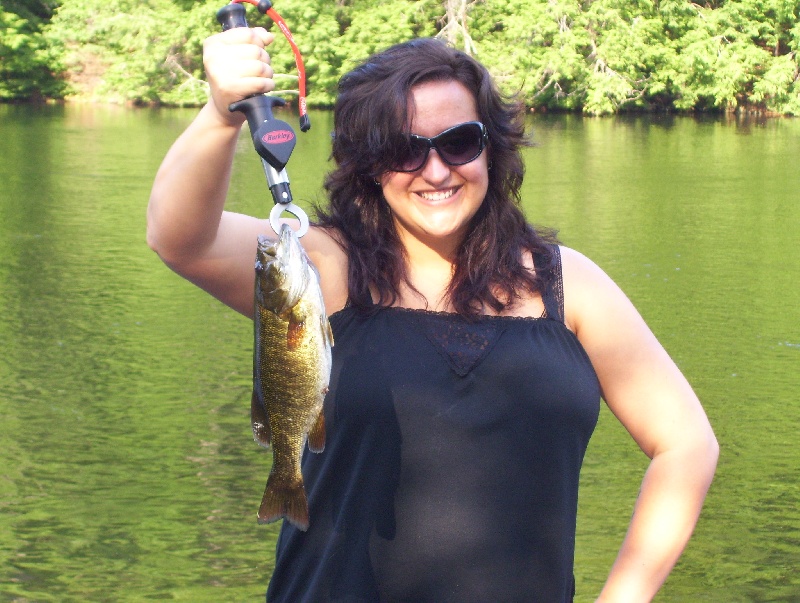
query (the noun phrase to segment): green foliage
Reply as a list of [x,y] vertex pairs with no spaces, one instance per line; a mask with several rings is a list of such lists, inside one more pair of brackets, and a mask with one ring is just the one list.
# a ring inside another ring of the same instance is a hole
[[617,0],[599,0],[588,5],[562,0],[546,1],[507,0],[501,10],[496,11],[494,3],[478,5],[474,11],[476,29],[481,29],[481,35],[476,35],[481,60],[493,68],[508,91],[518,91],[533,105],[553,109],[581,109],[592,114],[611,113],[629,105],[641,105],[646,94],[661,94],[666,86],[657,76],[672,53],[663,29],[651,2],[625,2]]
[[775,0],[766,3],[753,0],[729,1],[717,8],[704,7],[682,0],[638,1],[602,0],[581,3],[564,0],[504,0],[476,5],[472,12],[473,38],[477,40],[480,57],[497,75],[506,91],[520,94],[531,106],[552,109],[580,109],[589,114],[606,114],[628,109],[653,109],[657,108],[733,110],[739,108],[797,114],[798,99],[798,2]]
[[[461,40],[471,39],[478,58],[488,66],[505,92],[519,95],[531,108],[555,110],[577,110],[597,115],[629,110],[669,110],[758,111],[800,115],[800,0],[723,0],[693,3],[688,0],[469,0],[466,22],[445,24],[447,0],[279,0],[275,5],[290,27],[305,59],[310,106],[331,106],[339,77],[375,50],[415,37],[435,35],[446,26]],[[52,75],[63,71],[75,96],[121,102],[190,105],[202,104],[208,96],[202,68],[202,40],[220,29],[214,17],[224,0],[60,0],[11,0],[0,0],[0,98],[60,97],[67,92],[63,82]],[[248,21],[276,32],[276,42],[270,49],[276,73],[294,77],[296,70],[290,47],[270,19],[248,6]],[[296,89],[295,79],[288,77],[278,80],[278,88]]]
[[790,24],[796,22],[797,4],[787,13],[787,2],[776,0],[772,2],[729,2],[715,10],[697,7],[689,19],[690,26],[677,41],[678,51],[673,79],[675,85],[674,104],[677,109],[704,108],[734,110],[739,108],[796,114],[800,105],[800,98],[791,90],[799,75],[796,51],[787,52],[792,42]]
[[52,15],[54,9],[59,3],[54,0],[0,0],[0,11],[14,13],[26,19],[36,21],[42,19],[49,19]]
[[56,58],[41,36],[38,17],[27,9],[22,12],[28,17],[0,9],[0,100],[30,100],[61,96],[66,86],[56,75],[62,69]]
[[[339,78],[361,60],[377,50],[416,37],[433,35],[435,19],[442,13],[438,2],[431,0],[398,0],[383,2],[356,0],[346,6],[327,0],[296,0],[275,6],[289,26],[303,56],[308,82],[309,103],[315,106],[329,106],[333,104]],[[275,33],[276,40],[270,50],[275,73],[295,75],[296,69],[290,46],[268,17],[258,16],[254,11],[249,23],[263,25]],[[290,79],[286,84],[294,86]],[[279,88],[285,82],[278,81]]]
[[212,29],[217,5],[209,2],[196,4],[186,11],[170,0],[117,0],[114,4],[103,0],[76,0],[62,5],[46,31],[46,36],[53,48],[58,49],[70,74],[76,92],[82,96],[94,96],[107,100],[138,103],[197,104],[204,102],[206,97],[206,85],[202,79],[202,41]]

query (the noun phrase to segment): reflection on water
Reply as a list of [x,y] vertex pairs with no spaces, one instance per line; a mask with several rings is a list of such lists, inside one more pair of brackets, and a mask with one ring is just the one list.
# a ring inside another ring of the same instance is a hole
[[[252,443],[248,421],[252,326],[167,270],[144,244],[144,210],[153,176],[164,153],[194,114],[185,110],[135,111],[111,107],[0,107],[0,415],[0,599],[22,601],[118,601],[150,599],[237,601],[262,599],[272,566],[276,526],[256,526],[255,513],[267,473],[268,454]],[[694,539],[657,601],[797,601],[800,597],[800,518],[796,430],[800,417],[796,398],[800,380],[800,266],[797,152],[800,141],[800,121],[780,120],[747,123],[679,118],[587,118],[561,116],[531,118],[536,146],[526,151],[525,211],[534,222],[558,227],[563,241],[592,257],[622,285],[692,382],[704,402],[722,445],[720,468]],[[577,548],[578,601],[593,601],[622,539],[646,460],[609,413],[604,411],[585,463]],[[300,135],[290,170],[294,195],[301,200],[319,199],[329,151],[330,114],[315,113],[311,132]],[[261,170],[245,135],[236,161],[230,208],[267,215],[270,201]]]

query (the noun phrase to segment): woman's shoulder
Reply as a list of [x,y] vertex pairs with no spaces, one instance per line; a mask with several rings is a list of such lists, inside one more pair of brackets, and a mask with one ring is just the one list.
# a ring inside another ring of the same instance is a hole
[[590,321],[600,320],[609,313],[611,308],[619,309],[620,305],[629,306],[630,302],[613,280],[594,261],[575,249],[560,245],[559,248],[561,259],[566,325],[574,332],[578,333],[583,325]]
[[327,311],[329,315],[345,306],[347,301],[348,293],[348,256],[342,243],[341,235],[335,229],[312,226],[302,238],[301,242],[312,263],[316,268],[320,275],[321,286]]
[[309,257],[315,256],[319,256],[331,258],[346,259],[346,254],[342,236],[338,229],[312,225],[301,239],[301,243]]
[[599,268],[592,260],[582,253],[562,244],[557,245],[561,260],[562,266],[565,271],[586,270],[591,270],[595,269],[599,270]]

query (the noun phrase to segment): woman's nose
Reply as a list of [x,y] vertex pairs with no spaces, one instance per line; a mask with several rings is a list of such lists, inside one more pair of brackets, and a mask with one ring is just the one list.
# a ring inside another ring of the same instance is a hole
[[432,148],[429,152],[425,165],[423,166],[421,176],[429,182],[442,182],[450,176],[451,168],[441,158],[436,150]]

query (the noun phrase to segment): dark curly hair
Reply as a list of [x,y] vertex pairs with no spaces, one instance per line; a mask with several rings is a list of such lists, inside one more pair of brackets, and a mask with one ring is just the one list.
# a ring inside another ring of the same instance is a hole
[[399,285],[408,281],[405,252],[395,229],[393,218],[376,179],[394,164],[395,154],[408,143],[410,122],[408,99],[412,87],[432,81],[458,81],[475,95],[480,120],[487,127],[491,160],[487,195],[470,224],[454,263],[454,273],[446,295],[457,313],[471,318],[485,313],[487,306],[498,312],[513,304],[523,293],[540,291],[540,279],[524,266],[524,252],[536,253],[552,259],[553,234],[542,235],[526,223],[519,204],[524,165],[519,149],[527,144],[522,105],[500,95],[486,68],[468,55],[436,39],[415,39],[371,56],[340,80],[334,111],[333,158],[337,166],[324,180],[329,199],[328,209],[316,207],[319,226],[336,229],[349,259],[349,303],[363,309],[371,308],[370,285],[379,295],[378,305],[391,305],[399,297]]

